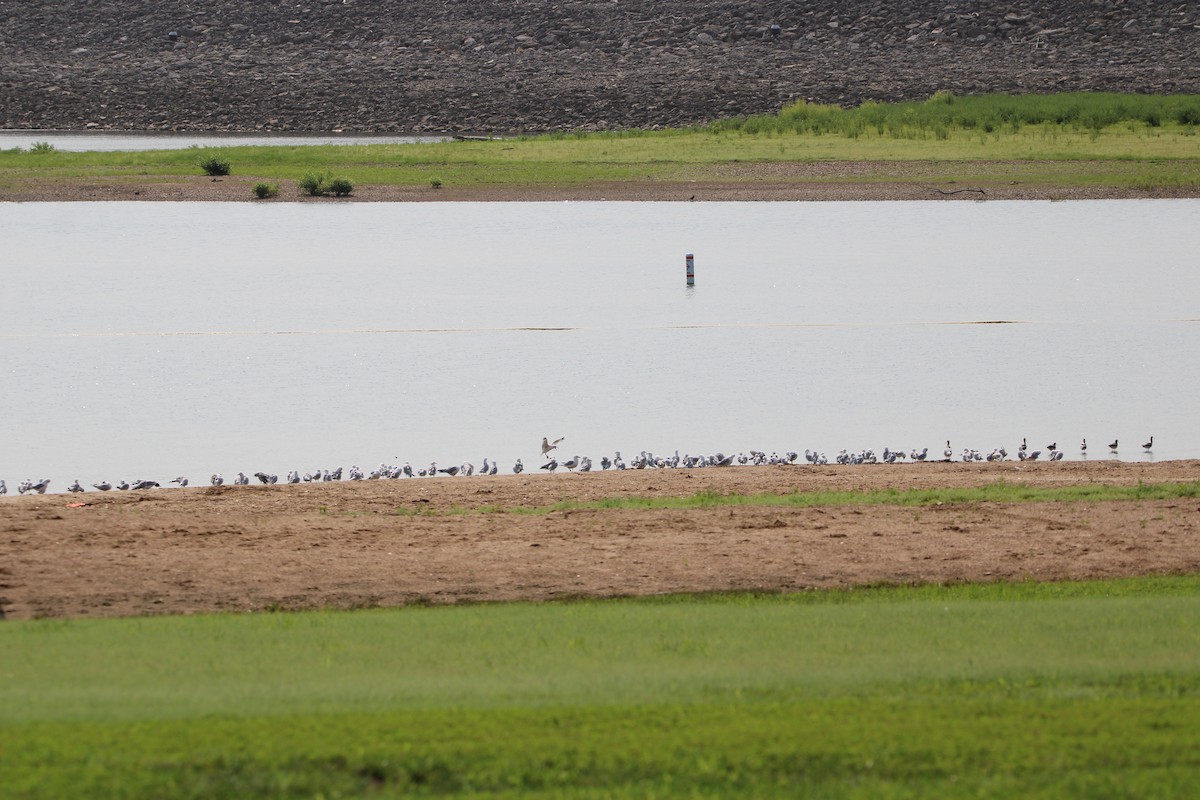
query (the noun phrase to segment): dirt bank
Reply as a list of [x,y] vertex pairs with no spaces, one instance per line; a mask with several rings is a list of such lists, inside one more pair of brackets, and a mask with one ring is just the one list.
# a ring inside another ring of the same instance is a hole
[[544,507],[565,499],[591,500],[625,496],[687,496],[704,490],[740,493],[971,486],[1002,480],[1039,486],[1200,480],[1200,461],[1128,464],[1106,461],[1093,463],[790,467],[770,467],[350,482],[292,486],[198,488],[0,498],[0,612],[9,619],[375,606],[747,589],[774,591],[887,583],[1086,578],[1200,571],[1200,505],[1192,500],[1087,503],[973,504],[906,508],[877,506],[801,508],[747,506],[681,510],[577,510],[530,514],[503,513],[502,509]]
[[38,3],[0,2],[0,128],[74,129],[446,131],[505,132],[677,126],[733,115],[772,112],[796,98],[838,103],[923,98],[943,88],[960,93],[1095,90],[1200,94],[1200,15],[1195,4],[1148,0],[1093,0],[981,3],[929,0],[886,4],[876,0],[612,0],[518,0],[468,3],[422,0],[400,3],[383,0],[218,0],[200,4],[176,0],[48,0]]

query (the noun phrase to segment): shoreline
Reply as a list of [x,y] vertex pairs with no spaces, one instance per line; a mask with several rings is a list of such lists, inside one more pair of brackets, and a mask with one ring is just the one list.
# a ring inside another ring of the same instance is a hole
[[0,500],[0,620],[354,608],[736,591],[787,592],[886,584],[1074,580],[1142,575],[1200,573],[1200,522],[1191,497],[1174,499],[933,502],[928,504],[700,505],[685,507],[573,507],[560,502],[590,503],[615,498],[682,498],[702,494],[779,494],[973,488],[1003,483],[1047,489],[1072,486],[1189,483],[1200,479],[1200,460],[1164,462],[944,463],[812,467],[804,465],[367,481],[31,496]]
[[[582,185],[507,185],[433,188],[429,186],[361,185],[348,197],[309,197],[300,194],[293,181],[277,181],[281,192],[276,198],[258,199],[251,192],[255,184],[270,179],[251,177],[163,176],[155,179],[135,178],[19,179],[0,187],[0,202],[94,202],[98,201],[306,203],[387,202],[566,202],[601,201],[696,202],[943,201],[1030,200],[1052,201],[1130,199],[1200,199],[1200,186],[1146,188],[1008,183],[966,185],[933,177],[923,181],[864,181],[833,180],[800,182],[757,180],[667,182],[649,181],[605,182]],[[844,162],[845,174],[858,172],[861,162]]]

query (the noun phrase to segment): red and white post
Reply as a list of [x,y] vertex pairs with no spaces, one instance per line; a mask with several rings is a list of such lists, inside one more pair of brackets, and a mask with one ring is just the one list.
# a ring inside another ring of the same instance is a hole
[[694,255],[690,253],[686,255],[686,286],[694,286],[695,282]]

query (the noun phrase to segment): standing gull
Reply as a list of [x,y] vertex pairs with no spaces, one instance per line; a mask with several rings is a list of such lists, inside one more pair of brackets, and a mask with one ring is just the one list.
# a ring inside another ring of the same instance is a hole
[[188,478],[181,476],[169,482],[178,484],[181,487],[186,487],[188,484]]

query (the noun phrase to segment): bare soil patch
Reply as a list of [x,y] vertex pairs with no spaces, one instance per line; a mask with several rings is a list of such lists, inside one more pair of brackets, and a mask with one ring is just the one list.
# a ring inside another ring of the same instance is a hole
[[544,508],[565,499],[688,496],[700,491],[771,493],[976,486],[1000,480],[1037,486],[1184,481],[1200,479],[1200,461],[1126,464],[1100,461],[1059,464],[923,464],[846,467],[763,467],[347,482],[291,486],[198,488],[0,498],[0,613],[8,619],[357,607],[735,590],[788,591],[885,583],[1079,579],[1200,571],[1200,503],[1188,500],[1001,504],[977,503],[922,507],[866,506],[801,508],[744,506],[681,510],[576,510],[521,514],[487,509]]
[[[191,175],[127,178],[49,178],[11,180],[0,186],[0,202],[121,201],[313,202],[322,203],[371,202],[539,201],[739,201],[1058,200],[1200,197],[1200,188],[1193,186],[1146,188],[1107,186],[1075,186],[1007,180],[968,184],[945,180],[942,168],[921,162],[848,161],[807,164],[783,163],[740,165],[720,180],[596,182],[572,186],[542,185],[451,186],[435,189],[430,186],[358,185],[348,198],[303,196],[294,183],[252,176],[230,176],[219,178]],[[259,182],[280,184],[280,196],[267,200],[255,199],[252,189]]]

